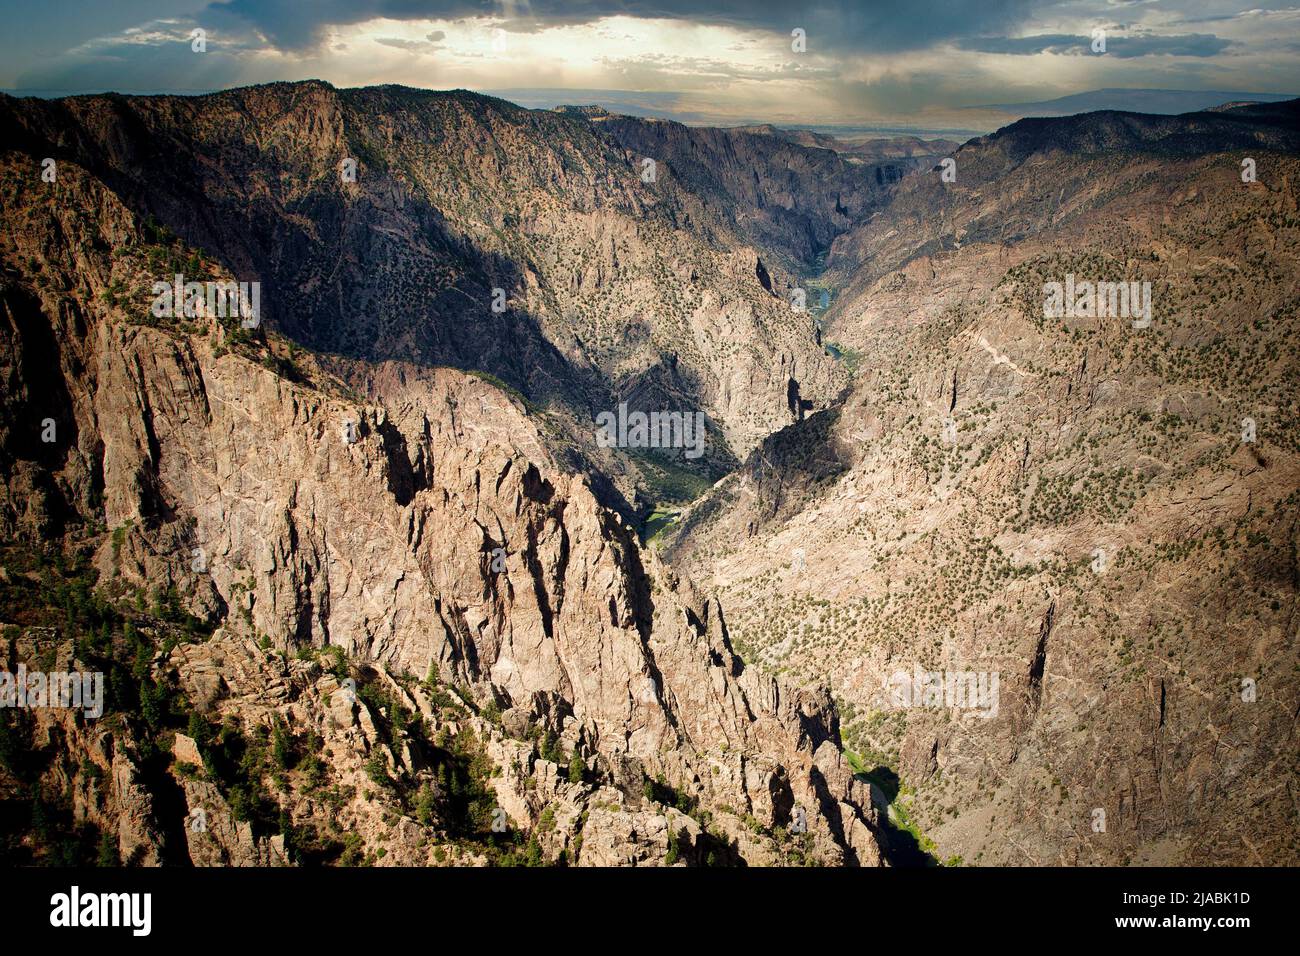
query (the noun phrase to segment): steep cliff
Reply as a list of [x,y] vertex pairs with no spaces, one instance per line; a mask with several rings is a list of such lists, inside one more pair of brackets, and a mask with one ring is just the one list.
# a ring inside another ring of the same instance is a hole
[[[63,159],[55,183],[42,182],[33,156],[10,150],[3,156],[4,282],[0,297],[6,365],[0,438],[6,481],[0,517],[8,547],[6,586],[45,595],[8,623],[7,654],[32,666],[47,653],[109,671],[111,708],[102,724],[60,711],[23,715],[5,731],[51,762],[8,769],[8,796],[74,793],[68,813],[112,836],[120,859],[206,863],[500,861],[505,850],[539,862],[882,862],[868,786],[854,779],[839,751],[837,716],[826,694],[803,692],[744,667],[731,651],[721,611],[641,550],[630,526],[598,502],[586,479],[559,467],[524,400],[480,377],[406,361],[322,360],[275,333],[211,315],[159,319],[147,310],[149,282],[180,267],[200,279],[230,278],[218,263],[137,216],[99,175]],[[94,557],[75,582],[55,580],[65,554]],[[82,596],[58,619],[59,594]]]
[[[843,385],[842,371],[824,353],[809,315],[791,310],[789,291],[798,282],[751,239],[746,223],[765,217],[772,189],[718,203],[682,157],[663,143],[624,143],[585,117],[529,109],[464,91],[437,93],[392,87],[345,90],[312,82],[254,87],[201,97],[77,97],[56,101],[0,99],[0,129],[7,144],[31,161],[47,157],[85,168],[140,218],[154,220],[242,281],[260,280],[264,323],[310,349],[370,360],[398,359],[489,372],[555,413],[574,443],[589,444],[593,416],[625,399],[635,408],[703,412],[711,425],[707,456],[677,463],[706,480],[716,480],[763,436],[798,417],[787,400],[792,382],[809,409],[825,405]],[[845,207],[861,208],[878,189],[872,178],[848,172],[841,173]],[[636,458],[615,453],[601,466],[630,498],[638,476]],[[802,161],[807,181],[825,164],[824,151],[779,143],[783,158]],[[797,213],[808,224],[821,218],[811,209]],[[778,186],[788,206],[797,190]]]

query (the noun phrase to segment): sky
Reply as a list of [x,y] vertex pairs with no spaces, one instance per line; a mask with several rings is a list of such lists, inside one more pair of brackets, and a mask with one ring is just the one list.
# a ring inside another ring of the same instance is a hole
[[[21,94],[60,95],[81,92],[201,92],[276,80],[321,79],[340,87],[393,83],[425,88],[503,91],[528,105],[603,102],[698,123],[770,122],[789,125],[872,125],[979,128],[983,106],[1050,99],[1105,87],[1300,93],[1300,6],[1220,0],[819,0],[809,3],[762,0],[505,0],[53,0],[40,4],[0,1],[0,89]],[[1105,52],[1094,50],[1097,29],[1104,31]],[[204,30],[204,44],[195,44],[194,30]]]

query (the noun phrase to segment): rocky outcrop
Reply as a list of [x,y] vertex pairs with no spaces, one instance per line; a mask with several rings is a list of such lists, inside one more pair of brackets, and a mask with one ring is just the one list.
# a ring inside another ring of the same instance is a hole
[[[523,768],[496,786],[532,829],[544,809],[518,788],[538,788],[576,820],[587,807],[588,790],[565,791],[533,742],[521,753],[481,715],[500,710],[517,725],[544,728],[591,767],[592,785],[636,795],[648,782],[661,789],[626,812],[631,830],[597,815],[599,837],[577,862],[645,861],[670,852],[700,862],[780,859],[776,834],[797,827],[800,853],[824,863],[880,864],[875,812],[839,756],[831,701],[745,669],[732,652],[722,621],[639,545],[632,528],[598,502],[587,480],[560,468],[521,399],[479,377],[394,360],[364,373],[365,397],[278,336],[244,335],[235,322],[209,316],[172,322],[141,321],[123,287],[140,289],[146,233],[130,212],[88,174],[66,163],[59,187],[105,213],[59,235],[36,221],[6,249],[8,337],[14,358],[6,401],[8,435],[21,435],[49,414],[68,423],[44,459],[24,460],[21,441],[5,452],[55,490],[40,515],[22,497],[31,484],[9,483],[2,506],[9,534],[46,534],[50,510],[98,546],[97,566],[116,594],[173,589],[193,614],[221,627],[208,644],[184,644],[153,664],[158,681],[174,679],[202,719],[267,734],[282,720],[292,733],[317,735],[337,785],[353,787],[354,829],[377,860],[439,862],[421,829],[404,821],[379,857],[378,834],[392,835],[391,817],[411,815],[401,802],[366,800],[380,763],[420,784],[420,740],[392,729],[301,655],[335,647],[382,682],[436,679],[463,688],[463,703],[495,760]],[[173,781],[189,810],[207,807],[206,829],[185,838],[189,860],[206,864],[276,864],[287,859],[286,842],[253,826],[259,816],[230,795],[257,782],[219,785],[208,773]],[[662,800],[692,811],[752,820],[751,834],[711,848],[698,821],[687,848]],[[286,827],[327,824],[319,797],[299,806],[300,787],[291,778],[278,788]],[[52,335],[57,344],[58,389],[46,389],[37,344]],[[409,696],[410,709],[430,712],[431,732],[458,736],[466,719],[445,721]],[[86,256],[50,257],[60,241]],[[74,287],[86,310],[68,317]],[[463,848],[442,859],[471,860]]]
[[[65,176],[44,191],[52,202],[72,203],[80,171],[101,183],[165,242],[176,235],[242,281],[260,280],[263,322],[311,349],[369,360],[397,359],[490,372],[540,405],[555,405],[558,425],[578,445],[591,445],[594,415],[630,400],[636,408],[706,413],[711,424],[709,455],[699,462],[676,455],[677,464],[714,481],[762,436],[791,420],[785,396],[790,377],[813,407],[827,403],[842,384],[842,374],[821,348],[808,315],[792,315],[784,290],[797,282],[788,272],[777,276],[783,292],[778,299],[753,276],[751,240],[735,224],[751,219],[698,193],[705,185],[676,172],[678,158],[660,155],[661,174],[643,176],[643,155],[584,118],[531,110],[467,92],[431,93],[392,87],[342,91],[312,82],[261,86],[202,97],[94,97],[55,101],[0,99],[0,123],[24,198],[28,164],[55,157]],[[825,166],[824,151],[779,143],[786,163],[804,167],[798,183],[784,185],[785,204]],[[845,201],[857,209],[879,188],[831,156],[844,181]],[[637,460],[614,451],[603,467],[630,500],[638,471]],[[131,308],[148,306],[147,284]]]

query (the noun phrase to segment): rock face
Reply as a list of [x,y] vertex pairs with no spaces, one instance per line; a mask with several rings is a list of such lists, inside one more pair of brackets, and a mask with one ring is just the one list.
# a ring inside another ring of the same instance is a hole
[[[63,161],[54,202],[24,184],[26,156],[4,158],[7,235],[4,258],[6,489],[1,510],[6,535],[19,540],[65,531],[95,548],[100,577],[114,593],[167,589],[194,615],[220,626],[206,644],[173,638],[134,672],[144,695],[173,686],[204,742],[158,742],[170,758],[167,811],[133,810],[132,838],[148,862],[167,854],[201,864],[279,864],[299,827],[325,834],[343,822],[363,841],[343,856],[392,862],[475,861],[473,846],[440,842],[441,810],[415,820],[415,793],[456,804],[456,753],[485,753],[477,767],[515,823],[572,862],[773,862],[788,856],[834,864],[879,864],[878,820],[866,786],[852,777],[838,748],[838,721],[829,697],[796,689],[744,666],[732,652],[721,612],[641,549],[632,528],[598,502],[586,478],[562,469],[521,399],[479,377],[404,361],[347,365],[347,386],[322,362],[279,337],[213,317],[143,322],[135,295],[158,260],[180,259],[219,279],[221,269],[179,242],[164,245],[92,172]],[[332,796],[285,760],[279,771],[252,758],[282,731],[323,763]],[[323,648],[342,649],[352,671],[324,671],[316,659]],[[280,833],[269,833],[265,779],[274,779]],[[124,788],[118,802],[100,800],[96,812],[110,820],[133,800]],[[53,449],[33,439],[47,417],[58,425]],[[560,782],[556,756],[584,761]],[[398,712],[423,714],[419,732],[394,720]],[[580,849],[583,824],[595,818],[591,849]],[[136,630],[172,633],[156,621],[140,618]],[[379,705],[343,681],[359,683],[389,703]],[[181,826],[202,808],[204,829]],[[96,744],[72,739],[73,755]]]
[[[750,663],[829,681],[845,712],[845,741],[901,793],[896,802],[934,843],[933,854],[982,863],[1294,864],[1300,851],[1295,817],[1296,717],[1300,694],[1296,620],[1300,437],[1294,415],[1300,384],[1294,290],[1300,282],[1296,103],[1185,117],[1092,116],[1022,123],[959,150],[955,184],[934,173],[904,181],[892,203],[837,247],[829,268],[845,276],[827,330],[858,363],[857,380],[843,402],[767,439],[740,470],[693,507],[667,542],[665,554],[703,587],[717,587],[738,647]],[[1045,283],[1083,280],[1150,282],[1154,310],[1148,327],[1140,315],[1044,317]],[[895,696],[899,671],[912,686],[916,673],[999,677],[990,703]],[[1242,156],[1258,161],[1258,181],[1242,182]]]
[[765,132],[746,128],[725,129],[689,127],[674,121],[606,115],[591,118],[592,126],[611,136],[630,154],[656,158],[684,188],[691,201],[691,219],[702,223],[735,222],[733,227],[750,244],[767,253],[774,264],[798,276],[829,249],[833,241],[866,218],[890,194],[886,186],[898,181],[912,166],[904,161],[855,162],[814,142],[800,143],[786,131]]
[[[634,409],[703,412],[711,425],[708,455],[677,463],[712,482],[768,432],[797,418],[786,397],[792,380],[809,408],[824,406],[843,385],[843,373],[821,348],[810,316],[790,310],[791,269],[808,260],[806,248],[778,254],[786,264],[765,287],[756,277],[754,240],[803,242],[820,209],[798,210],[796,225],[750,234],[736,224],[772,218],[756,210],[774,202],[788,207],[831,163],[842,195],[839,230],[881,190],[873,178],[821,151],[779,143],[786,181],[718,199],[707,182],[680,173],[677,152],[655,158],[615,139],[603,124],[577,116],[527,110],[470,92],[434,93],[391,87],[343,91],[311,81],[241,89],[206,97],[87,97],[53,102],[0,99],[0,128],[17,157],[55,157],[72,177],[81,169],[102,182],[139,218],[161,225],[242,281],[259,280],[264,323],[312,349],[370,360],[395,359],[488,372],[554,412],[573,444],[590,445],[594,416],[627,400]],[[638,485],[637,458],[616,455],[620,464],[602,466],[629,499]],[[122,306],[137,316],[150,300],[148,287],[125,291]],[[827,246],[837,231],[819,224],[820,243]]]

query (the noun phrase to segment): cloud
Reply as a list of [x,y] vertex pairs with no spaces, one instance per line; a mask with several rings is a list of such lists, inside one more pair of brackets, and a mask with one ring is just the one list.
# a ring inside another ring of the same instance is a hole
[[[1107,35],[1105,55],[1122,59],[1158,55],[1201,57],[1213,57],[1232,46],[1232,41],[1208,34],[1192,34],[1167,36],[1145,35]],[[961,49],[974,52],[1007,55],[1033,55],[1044,54],[1069,55],[1093,55],[1091,36],[1059,34],[1044,34],[1024,37],[977,37],[960,40],[956,45]]]
[[414,52],[431,52],[440,49],[440,45],[435,42],[392,37],[375,37],[374,42],[389,47]]
[[126,92],[205,92],[224,88],[235,82],[249,82],[249,73],[238,48],[233,45],[220,46],[210,37],[207,53],[192,50],[189,29],[169,34],[149,31],[111,42],[89,42],[55,60],[37,63],[19,76],[19,88],[56,94],[112,90]]
[[1035,6],[1034,0],[983,0],[967,4],[945,0],[832,0],[805,8],[793,7],[785,0],[545,0],[491,2],[487,0],[322,0],[306,5],[297,0],[222,0],[210,4],[199,18],[237,19],[251,26],[278,50],[303,51],[319,46],[330,28],[376,20],[452,20],[470,18],[499,18],[510,32],[535,32],[553,26],[591,23],[611,16],[677,20],[701,24],[767,30],[786,37],[795,26],[807,30],[809,49],[893,52],[921,48],[974,33],[989,33],[1021,25]]
[[[99,32],[59,34],[35,23],[30,44],[14,32],[0,37],[0,87],[43,92],[210,90],[275,80],[324,79],[340,87],[393,83],[432,88],[670,92],[672,105],[643,106],[700,122],[873,123],[971,123],[956,111],[983,103],[1036,102],[1104,87],[1283,91],[1300,89],[1300,10],[1241,11],[1231,0],[1161,0],[1160,4],[1106,0],[819,0],[803,7],[779,0],[321,0],[118,0],[120,16],[108,21],[88,8],[85,20]],[[187,34],[198,25],[209,31],[208,53],[192,54]],[[1090,32],[1099,25],[1107,28],[1107,55],[1092,55]],[[790,30],[806,30],[807,52],[791,51]],[[1212,26],[1194,24],[1188,16],[1216,19]]]

